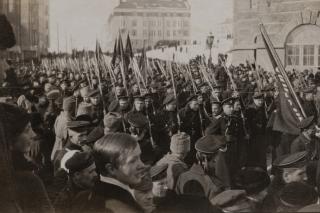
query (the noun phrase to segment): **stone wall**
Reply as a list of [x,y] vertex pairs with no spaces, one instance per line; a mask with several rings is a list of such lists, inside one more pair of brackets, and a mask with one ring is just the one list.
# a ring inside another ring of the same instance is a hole
[[[253,57],[254,51],[256,48],[256,58],[257,62],[266,62],[264,66],[271,67],[269,58],[260,58],[266,56],[263,52],[264,45],[261,39],[259,28],[259,24],[263,23],[274,45],[278,52],[280,57],[284,63],[285,52],[284,48],[288,34],[297,27],[303,24],[313,24],[320,25],[320,0],[241,0],[234,0],[234,40],[232,54],[233,64],[244,63],[243,58],[251,52],[250,57]],[[267,3],[271,2],[269,6]]]

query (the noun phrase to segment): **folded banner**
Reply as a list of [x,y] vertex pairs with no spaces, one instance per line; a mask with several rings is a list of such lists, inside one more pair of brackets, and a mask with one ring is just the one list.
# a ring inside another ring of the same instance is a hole
[[260,30],[266,49],[268,53],[275,72],[275,76],[277,80],[278,84],[279,96],[279,104],[277,110],[275,114],[273,125],[273,130],[283,132],[294,135],[299,134],[300,130],[299,131],[298,125],[306,116],[304,111],[295,92],[287,75],[279,57],[269,37],[263,24],[260,24]]

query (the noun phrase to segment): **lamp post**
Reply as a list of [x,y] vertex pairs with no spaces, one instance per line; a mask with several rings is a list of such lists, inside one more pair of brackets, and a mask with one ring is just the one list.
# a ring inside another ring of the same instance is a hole
[[214,37],[211,31],[210,33],[207,37],[207,42],[206,40],[207,46],[210,50],[209,60],[213,59],[212,58],[212,50],[214,39]]

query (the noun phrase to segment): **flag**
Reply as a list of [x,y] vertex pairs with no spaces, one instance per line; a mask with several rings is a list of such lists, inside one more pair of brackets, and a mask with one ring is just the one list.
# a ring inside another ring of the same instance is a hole
[[140,71],[142,75],[145,82],[146,82],[147,76],[148,76],[147,72],[148,74],[147,69],[147,58],[145,48],[143,47],[140,60],[139,63],[139,65]]
[[127,38],[125,52],[125,62],[126,70],[130,71],[129,70],[131,61],[133,57],[133,53],[131,40],[128,32]]
[[115,67],[115,64],[118,52],[117,54],[117,38],[114,45],[114,48],[112,60],[111,62],[113,67]]
[[126,69],[125,62],[125,58],[123,44],[121,36],[121,34],[119,31],[118,46],[117,52],[118,54],[119,62],[120,70],[122,78],[123,81],[122,81],[126,91],[127,95],[129,94],[128,91],[127,86],[126,75],[128,74]]
[[264,43],[274,69],[276,78],[278,83],[279,95],[279,103],[278,108],[275,114],[273,125],[273,130],[295,135],[299,134],[300,130],[299,131],[298,124],[306,117],[304,111],[295,93],[279,57],[275,50],[273,45],[263,25],[261,23],[260,30]]

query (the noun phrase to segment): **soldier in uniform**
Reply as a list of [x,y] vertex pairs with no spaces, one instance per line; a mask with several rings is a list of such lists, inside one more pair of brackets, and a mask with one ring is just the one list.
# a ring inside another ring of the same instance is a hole
[[204,120],[199,109],[198,95],[194,95],[188,98],[186,106],[179,111],[179,115],[181,122],[181,130],[191,136],[191,149],[187,157],[186,162],[190,165],[192,165],[195,161],[195,154],[196,152],[194,148],[194,145],[197,140],[202,137],[203,133],[203,125]]
[[267,148],[268,144],[265,138],[266,136],[266,130],[267,120],[265,108],[264,103],[264,95],[261,93],[256,93],[253,97],[253,104],[249,105],[246,111],[246,119],[247,117],[246,123],[248,127],[250,138],[248,145],[248,159],[247,164],[250,166],[259,166],[263,168],[267,169],[267,164],[266,160]]
[[168,94],[165,98],[163,102],[163,109],[156,115],[155,122],[155,129],[154,127],[155,138],[160,147],[163,151],[166,154],[169,150],[171,137],[178,132],[179,128],[177,113],[177,105],[176,100],[173,94]]
[[178,179],[176,186],[176,194],[186,194],[202,196],[207,198],[210,200],[214,198],[218,194],[224,190],[224,187],[221,181],[216,177],[215,173],[216,163],[219,156],[218,154],[220,149],[226,145],[222,137],[209,135],[201,138],[196,142],[195,147],[197,151],[196,156],[197,162],[193,164],[189,171],[182,173]]
[[244,148],[245,144],[243,144],[244,132],[244,128],[242,123],[240,119],[233,115],[233,98],[229,98],[222,101],[223,112],[220,118],[214,122],[211,123],[207,128],[205,132],[206,135],[218,135],[223,136],[226,138],[228,149],[224,154],[226,163],[231,180],[231,185],[232,187],[234,177],[237,172],[245,163]]

